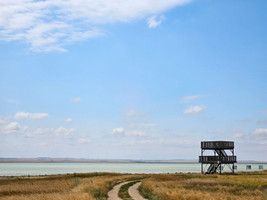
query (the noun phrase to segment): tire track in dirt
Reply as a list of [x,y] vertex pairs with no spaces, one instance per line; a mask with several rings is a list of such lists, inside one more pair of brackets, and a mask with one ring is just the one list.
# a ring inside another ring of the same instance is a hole
[[141,182],[139,182],[135,184],[128,189],[128,192],[131,197],[135,200],[148,200],[144,198],[140,195],[140,194],[138,190],[138,188],[141,184]]
[[128,181],[129,182],[124,182],[114,186],[113,189],[108,192],[108,200],[121,200],[123,199],[119,198],[118,194],[121,187],[122,186],[130,182]]

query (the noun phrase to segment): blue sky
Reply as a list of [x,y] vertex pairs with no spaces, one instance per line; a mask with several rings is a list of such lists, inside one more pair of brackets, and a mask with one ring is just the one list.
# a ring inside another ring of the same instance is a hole
[[267,149],[267,54],[267,25],[266,0],[252,1],[244,0],[228,1],[196,0],[118,1],[114,2],[103,0],[96,2],[92,1],[72,0],[65,1],[3,0],[0,4],[0,151],[0,157],[59,157],[127,159],[196,159],[200,152],[200,140],[231,140],[235,141],[238,160],[267,160],[265,153]]

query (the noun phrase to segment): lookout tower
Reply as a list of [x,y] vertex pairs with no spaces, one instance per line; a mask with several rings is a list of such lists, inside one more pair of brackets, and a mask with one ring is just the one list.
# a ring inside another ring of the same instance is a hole
[[[221,174],[222,171],[224,166],[227,165],[234,174],[234,163],[236,163],[236,156],[234,156],[234,142],[232,141],[202,141],[201,144],[201,156],[199,156],[199,163],[201,163],[201,172],[204,173],[203,168],[203,164],[208,165],[210,165],[205,173],[206,174],[213,174],[217,172],[217,171]],[[203,153],[208,150],[213,152],[214,156],[203,156]],[[225,150],[231,151],[229,155],[228,156]]]

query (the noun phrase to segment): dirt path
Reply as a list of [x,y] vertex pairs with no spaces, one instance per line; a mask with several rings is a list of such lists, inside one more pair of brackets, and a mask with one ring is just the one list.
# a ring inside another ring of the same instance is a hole
[[135,184],[128,189],[128,192],[131,197],[135,200],[146,200],[146,199],[142,197],[137,189],[138,189],[138,188],[141,184],[141,182],[139,182]]
[[121,183],[117,185],[114,186],[112,190],[108,192],[108,200],[122,200],[122,199],[118,197],[118,193],[121,186],[130,182],[124,182],[122,183]]

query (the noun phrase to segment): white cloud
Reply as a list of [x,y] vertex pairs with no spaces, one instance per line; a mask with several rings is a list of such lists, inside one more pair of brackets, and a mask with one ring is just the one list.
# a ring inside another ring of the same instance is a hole
[[8,134],[17,133],[20,129],[21,127],[18,122],[12,122],[3,127],[2,131],[0,132],[4,134]]
[[242,133],[237,133],[235,134],[234,135],[233,133],[232,138],[236,139],[240,139],[244,138],[244,134]]
[[0,119],[0,120],[0,125],[7,123],[4,121],[6,120]]
[[17,112],[14,117],[17,120],[29,120],[40,119],[50,116],[46,113],[37,113],[21,112]]
[[160,25],[165,18],[164,16],[156,17],[158,16],[153,16],[149,18],[148,17],[147,23],[149,28],[155,28]]
[[123,134],[125,132],[124,128],[118,127],[119,128],[115,128],[112,130],[112,134]]
[[151,144],[155,144],[156,141],[154,140],[149,139],[151,140],[141,140],[137,142],[140,144],[146,144],[144,145]]
[[197,99],[201,97],[200,95],[196,95],[192,96],[186,96],[182,98],[182,101],[185,102],[189,102],[195,99]]
[[91,143],[91,139],[89,138],[81,138],[77,141],[81,144],[87,144]]
[[76,130],[73,128],[68,128],[60,127],[56,129],[55,132],[56,133],[68,135],[75,132]]
[[255,129],[252,133],[252,135],[256,137],[256,139],[267,139],[267,128],[259,128]]
[[260,119],[259,119],[257,123],[258,124],[267,124],[267,119],[262,119],[264,118]]
[[79,103],[81,100],[81,98],[79,97],[75,98],[73,98],[72,101],[74,103]]
[[118,128],[114,128],[112,131],[113,136],[114,135],[118,134],[128,136],[146,136],[146,134],[144,132],[132,130],[127,131],[123,128],[119,127]]
[[32,137],[38,136],[38,137],[47,135],[54,132],[54,129],[52,128],[36,128],[36,129],[25,126],[26,127],[24,127],[20,129],[20,133],[21,133],[23,137],[31,138]]
[[52,133],[54,131],[53,128],[37,128],[34,132],[35,134],[40,135],[48,133]]
[[72,122],[72,119],[70,118],[68,118],[64,121],[68,123]]
[[140,116],[145,115],[145,112],[141,111],[133,110],[127,110],[129,111],[125,111],[125,115],[128,116]]
[[51,51],[65,51],[64,46],[71,42],[83,40],[89,38],[95,37],[103,33],[98,27],[104,24],[119,22],[128,22],[135,19],[141,19],[150,15],[155,15],[163,12],[175,6],[183,5],[191,1],[189,0],[119,0],[115,1],[101,0],[96,1],[90,0],[41,0],[0,0],[0,36],[1,40],[10,41],[21,41],[30,45],[31,49],[34,51],[42,51],[46,52]]
[[205,108],[206,110],[207,106],[203,106],[195,105],[194,106],[190,106],[183,111],[184,114],[195,114],[202,113]]
[[125,134],[127,136],[146,136],[146,134],[144,132],[140,131],[126,131]]
[[259,144],[263,145],[267,145],[267,141],[260,141]]

